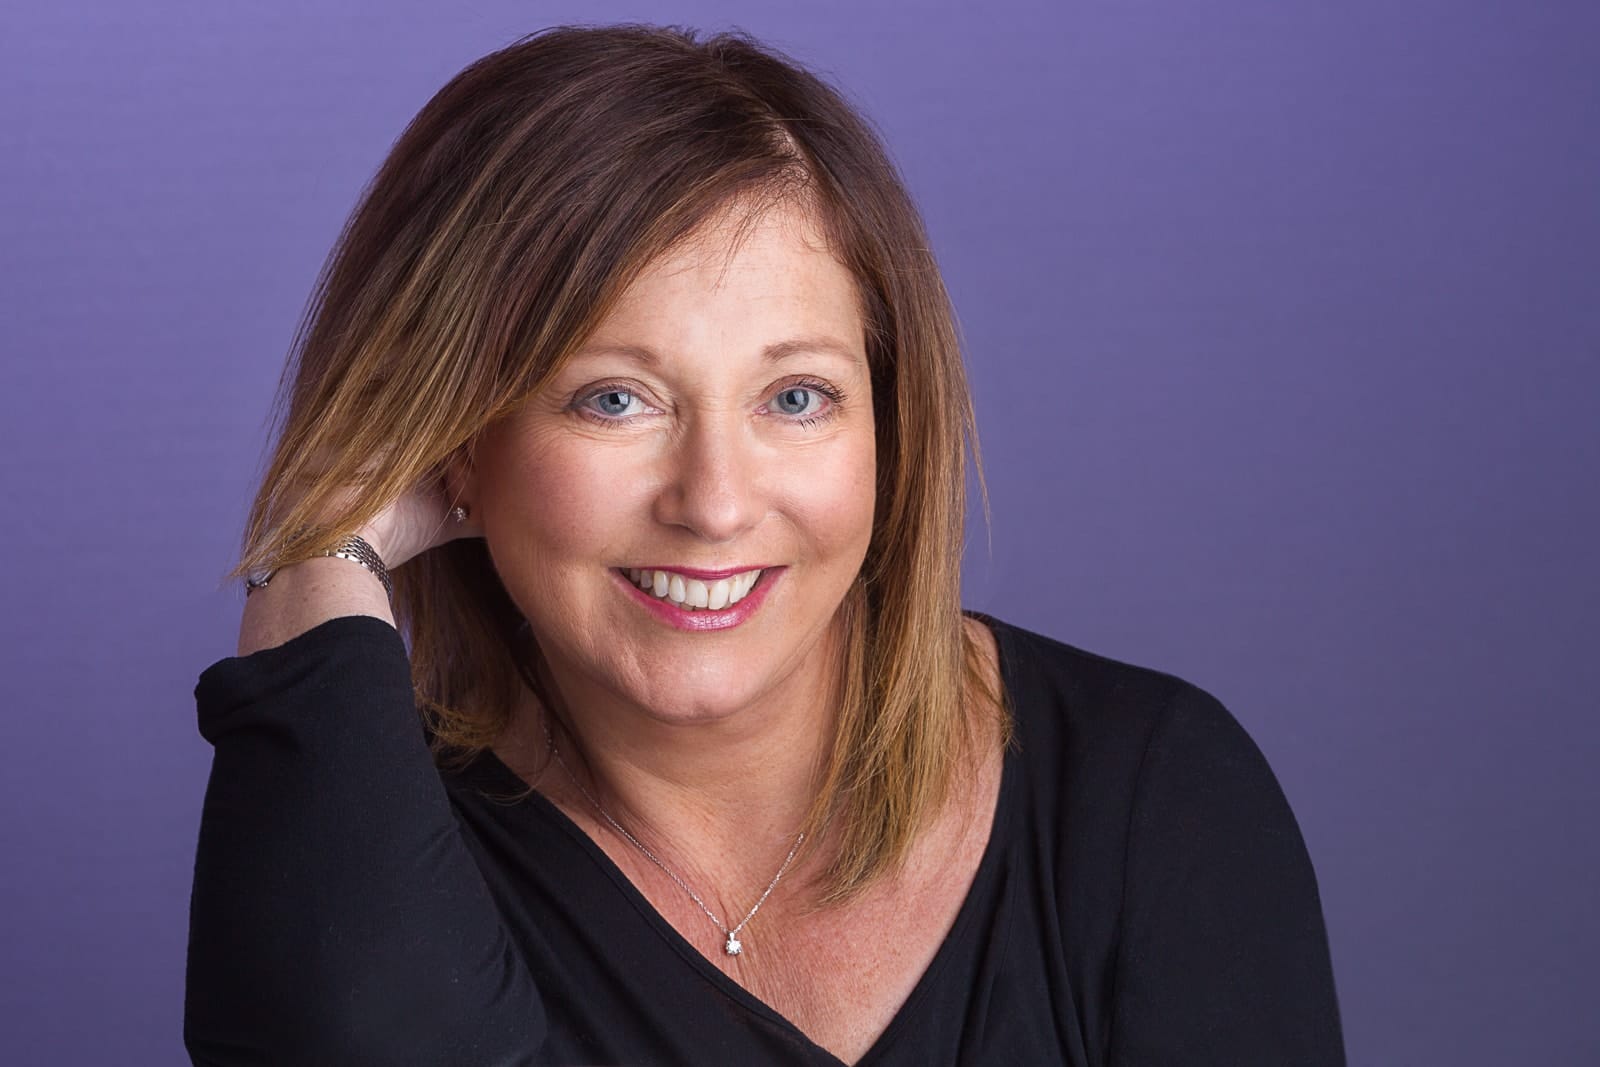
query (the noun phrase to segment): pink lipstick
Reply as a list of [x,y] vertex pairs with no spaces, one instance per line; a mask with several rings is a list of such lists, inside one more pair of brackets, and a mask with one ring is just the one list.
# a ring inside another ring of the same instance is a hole
[[[747,595],[732,606],[719,610],[683,608],[667,599],[659,598],[643,590],[631,580],[626,571],[613,569],[612,573],[628,595],[662,622],[687,632],[702,632],[728,629],[739,625],[751,617],[759,608],[785,568],[764,568]],[[675,573],[689,577],[714,580],[755,569],[747,568],[723,572],[698,571],[682,569],[642,567],[638,569],[672,569]]]

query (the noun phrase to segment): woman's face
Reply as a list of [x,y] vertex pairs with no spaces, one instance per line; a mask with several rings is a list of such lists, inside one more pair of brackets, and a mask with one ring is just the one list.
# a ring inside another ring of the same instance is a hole
[[733,224],[721,219],[647,269],[566,367],[518,413],[488,429],[478,443],[466,488],[502,582],[533,627],[562,693],[575,709],[597,706],[640,711],[662,721],[710,721],[765,701],[807,699],[831,690],[829,628],[867,553],[872,527],[875,490],[875,433],[863,328],[852,276],[826,250],[800,207],[774,207],[733,248]]

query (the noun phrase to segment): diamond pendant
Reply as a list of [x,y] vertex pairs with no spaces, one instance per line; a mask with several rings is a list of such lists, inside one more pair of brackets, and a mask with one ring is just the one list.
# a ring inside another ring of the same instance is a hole
[[731,931],[728,935],[724,948],[725,953],[731,956],[736,956],[740,954],[742,950],[742,943]]

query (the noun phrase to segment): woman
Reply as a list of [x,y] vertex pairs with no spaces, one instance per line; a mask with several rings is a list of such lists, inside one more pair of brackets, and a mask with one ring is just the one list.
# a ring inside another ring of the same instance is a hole
[[823,82],[747,38],[625,26],[547,31],[474,63],[428,103],[394,148],[332,256],[301,339],[279,443],[251,514],[240,574],[249,584],[237,655],[208,667],[195,690],[202,734],[215,745],[192,895],[185,1041],[195,1063],[1340,1064],[1337,1006],[1315,879],[1292,814],[1260,753],[1221,704],[1173,676],[1103,659],[960,607],[958,570],[971,413],[950,309],[916,212],[869,127]]

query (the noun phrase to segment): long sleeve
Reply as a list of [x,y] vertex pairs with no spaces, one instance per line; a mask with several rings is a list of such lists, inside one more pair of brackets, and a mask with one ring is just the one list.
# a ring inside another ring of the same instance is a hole
[[1341,1067],[1345,1062],[1339,1012],[1322,909],[1314,873],[1300,830],[1279,784],[1262,753],[1231,713],[1205,691],[1189,686],[1153,728],[1140,771],[1131,818],[1109,1059],[1117,1067],[1224,1065],[1231,1067]]
[[195,690],[200,733],[215,749],[200,820],[191,903],[183,1039],[193,1062],[208,1065],[517,1065],[533,1063],[546,1029],[538,994],[465,843],[416,716],[406,646],[393,626],[366,615],[332,619],[277,647],[219,661],[202,672]]

